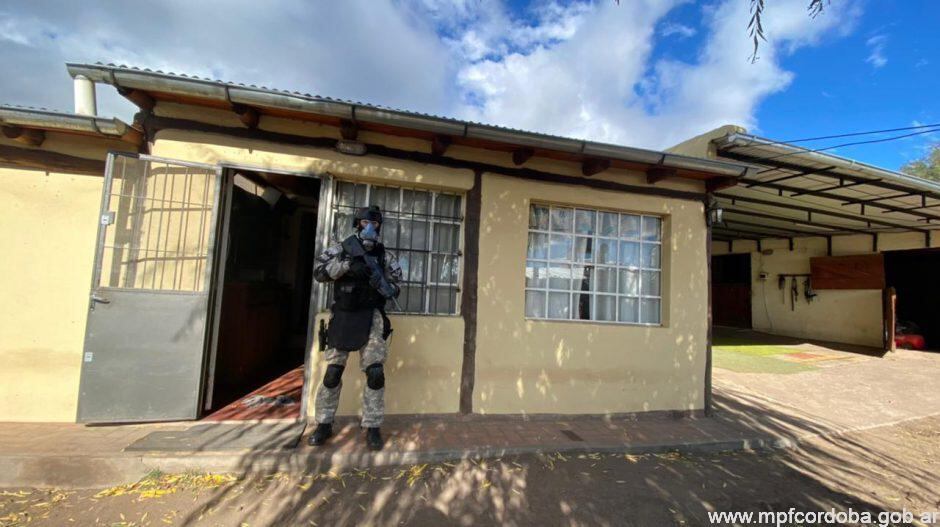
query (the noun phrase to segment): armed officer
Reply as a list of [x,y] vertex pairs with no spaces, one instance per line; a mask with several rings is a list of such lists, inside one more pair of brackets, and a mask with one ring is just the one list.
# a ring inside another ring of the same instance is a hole
[[402,271],[397,259],[378,241],[383,220],[379,207],[371,206],[357,210],[353,224],[356,232],[341,243],[334,244],[316,259],[314,278],[320,282],[334,282],[332,316],[327,333],[327,343],[324,356],[327,366],[324,377],[316,395],[315,418],[318,424],[308,441],[313,446],[322,445],[332,434],[332,425],[339,401],[342,384],[341,379],[350,351],[360,352],[360,367],[367,377],[362,396],[363,417],[360,426],[366,429],[366,443],[371,450],[380,450],[383,446],[380,428],[384,418],[384,366],[388,352],[387,340],[391,332],[390,322],[384,308],[387,300],[399,296]]

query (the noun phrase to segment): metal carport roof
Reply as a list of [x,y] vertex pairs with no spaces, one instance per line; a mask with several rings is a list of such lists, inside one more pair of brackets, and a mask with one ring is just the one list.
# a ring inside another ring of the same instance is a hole
[[747,177],[738,179],[738,185],[714,194],[725,213],[725,222],[714,227],[714,239],[720,240],[813,237],[827,237],[852,234],[871,234],[877,245],[877,234],[887,232],[915,232],[923,234],[928,247],[932,231],[940,229],[940,184],[924,179],[858,162],[853,160],[743,133],[732,133],[712,140],[718,159],[748,163],[757,167]]

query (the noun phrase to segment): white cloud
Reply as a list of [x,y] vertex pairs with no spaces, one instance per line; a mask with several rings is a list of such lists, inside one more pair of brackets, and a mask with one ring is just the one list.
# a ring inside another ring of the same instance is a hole
[[876,35],[876,36],[869,38],[866,43],[870,50],[870,54],[866,60],[866,62],[870,64],[875,68],[880,68],[886,65],[888,61],[885,55],[885,50],[887,43],[887,37],[884,35]]
[[[71,84],[63,66],[66,61],[114,62],[363,101],[570,136],[648,147],[664,147],[729,121],[754,128],[756,107],[768,96],[786,88],[794,75],[780,66],[778,58],[803,46],[818,44],[824,35],[845,33],[859,13],[837,2],[815,21],[805,14],[806,0],[775,0],[766,4],[765,28],[768,39],[756,64],[750,64],[751,45],[746,34],[748,14],[745,0],[717,0],[702,7],[703,46],[694,61],[661,60],[655,50],[665,35],[684,38],[697,30],[665,21],[672,8],[688,0],[574,1],[537,0],[523,13],[510,11],[502,2],[471,0],[351,0],[345,1],[270,0],[262,5],[250,0],[166,0],[149,4],[146,17],[135,3],[12,0],[0,6],[0,63],[7,74],[0,78],[1,101],[69,109]],[[100,111],[128,118],[135,109],[109,89],[101,89]]]
[[697,34],[697,30],[694,28],[680,23],[672,22],[664,23],[660,30],[660,34],[664,37],[668,37],[676,35],[681,38],[689,38]]

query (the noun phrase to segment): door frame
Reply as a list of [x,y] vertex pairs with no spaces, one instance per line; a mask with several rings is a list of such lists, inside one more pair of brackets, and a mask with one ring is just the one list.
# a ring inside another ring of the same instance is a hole
[[[314,254],[319,255],[324,251],[329,243],[330,224],[332,224],[333,176],[327,172],[322,173],[274,168],[255,165],[220,161],[217,165],[222,181],[222,205],[218,236],[221,242],[216,244],[216,261],[223,263],[213,272],[210,294],[210,321],[207,333],[206,351],[202,376],[200,416],[204,416],[211,406],[218,349],[218,340],[228,247],[234,175],[238,170],[273,173],[291,176],[318,179],[320,184]],[[310,299],[307,316],[307,333],[304,354],[304,369],[299,421],[307,419],[308,395],[312,372],[311,357],[316,331],[315,319],[320,309],[319,303],[323,290],[323,285],[315,281],[309,293]],[[315,258],[311,265],[316,266]]]
[[[211,325],[209,319],[213,285],[211,281],[213,269],[217,262],[216,255],[218,248],[217,229],[218,231],[222,186],[222,167],[217,164],[202,163],[119,150],[109,150],[106,154],[97,221],[97,230],[89,294],[82,354],[82,368],[84,370],[88,351],[88,321],[100,298],[98,292],[102,289],[134,293],[142,293],[140,289],[121,287],[100,288],[105,241],[110,215],[106,216],[106,206],[111,207],[114,176],[113,171],[115,158],[121,157],[202,169],[215,172],[215,198],[213,202],[210,220],[208,245],[206,249],[206,264],[202,282],[206,285],[207,306],[205,334],[209,333]],[[76,405],[76,422],[102,423],[107,422],[147,422],[155,419],[124,421],[96,421],[82,419],[82,396],[85,377],[80,368],[78,394]],[[196,385],[196,402],[191,419],[199,419],[202,399],[202,386]],[[161,291],[161,294],[191,294],[171,291]],[[203,363],[206,353],[205,345],[202,346]],[[200,371],[199,380],[204,379],[204,371]]]

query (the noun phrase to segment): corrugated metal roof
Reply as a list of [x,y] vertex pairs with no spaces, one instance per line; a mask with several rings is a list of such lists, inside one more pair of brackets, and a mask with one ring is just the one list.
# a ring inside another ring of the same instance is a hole
[[369,122],[373,122],[459,137],[465,137],[530,147],[633,162],[708,173],[726,177],[740,177],[748,168],[737,163],[710,160],[639,148],[580,140],[463,120],[354,101],[253,85],[115,64],[87,64],[71,63],[66,66],[73,77],[81,75],[94,81],[110,84],[120,88],[183,94],[194,97],[217,100],[263,108],[271,107]]
[[88,133],[120,138],[136,131],[131,126],[115,118],[105,118],[94,116],[89,116],[32,107],[12,105],[0,105],[0,124],[11,126],[16,126],[54,131]]
[[715,230],[717,238],[782,238],[819,235],[823,236],[867,232],[927,232],[940,228],[940,184],[842,157],[742,133],[735,133],[713,140],[719,158],[754,164],[758,168],[736,186],[717,193],[719,201],[726,212],[727,223]]

